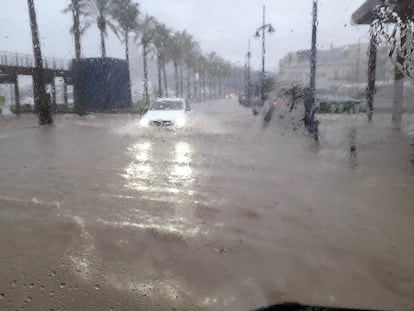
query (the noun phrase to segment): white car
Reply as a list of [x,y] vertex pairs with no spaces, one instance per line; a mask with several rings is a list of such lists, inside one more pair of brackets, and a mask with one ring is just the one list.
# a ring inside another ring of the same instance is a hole
[[190,110],[184,98],[160,98],[150,105],[149,109],[140,121],[140,127],[158,127],[162,126],[178,128],[182,128],[186,126],[187,120],[187,112]]

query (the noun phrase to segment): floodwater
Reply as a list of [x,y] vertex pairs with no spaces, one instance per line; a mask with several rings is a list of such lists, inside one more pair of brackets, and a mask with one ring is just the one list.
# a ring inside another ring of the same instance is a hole
[[246,310],[287,301],[341,307],[414,310],[414,145],[412,119],[407,119],[402,133],[394,133],[389,126],[390,115],[377,116],[371,125],[361,116],[321,116],[321,137],[318,145],[300,132],[278,125],[277,117],[268,127],[231,99],[194,104],[190,124],[186,131],[175,132],[159,129],[147,131],[138,128],[139,116],[99,114],[80,117],[73,115],[58,115],[53,127],[38,127],[35,116],[3,117],[0,123],[0,310]]

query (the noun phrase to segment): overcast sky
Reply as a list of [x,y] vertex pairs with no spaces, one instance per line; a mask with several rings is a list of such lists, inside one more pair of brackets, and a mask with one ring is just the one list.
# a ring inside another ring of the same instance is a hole
[[[268,70],[276,70],[281,57],[291,51],[309,48],[311,28],[311,0],[265,0],[261,1],[255,0],[140,0],[141,12],[150,14],[177,30],[187,29],[201,45],[205,52],[215,51],[225,58],[235,63],[243,64],[249,38],[252,40],[253,64],[258,68],[261,48],[260,40],[254,38],[255,29],[261,25],[262,13],[262,5],[266,5],[267,21],[276,28],[276,32],[268,37]],[[351,25],[351,14],[362,4],[364,0],[319,0],[319,24],[318,45],[319,49],[328,49],[331,45],[336,46],[368,40],[368,27]],[[74,54],[73,39],[69,32],[72,22],[71,15],[64,15],[62,11],[70,1],[66,0],[35,0],[41,36],[43,55],[67,58],[72,58]],[[27,0],[0,0],[0,50],[15,52],[32,53],[32,49],[27,4]],[[98,33],[94,26],[82,38],[83,56],[92,57],[100,55]],[[124,54],[123,46],[114,35],[110,34],[107,40],[107,56],[123,58]]]

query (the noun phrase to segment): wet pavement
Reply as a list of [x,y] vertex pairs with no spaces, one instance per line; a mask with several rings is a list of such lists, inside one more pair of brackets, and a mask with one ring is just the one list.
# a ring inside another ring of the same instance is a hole
[[[286,126],[277,126],[278,120],[268,127],[231,99],[194,104],[190,124],[186,130],[175,132],[160,129],[144,130],[138,128],[139,116],[102,114],[80,117],[73,115],[58,115],[54,127],[39,127],[34,115],[0,118],[0,310],[246,310],[287,301],[343,307],[414,310],[414,226],[414,152],[413,127],[407,125],[401,135],[391,131],[386,116],[379,116],[369,125],[362,116],[322,116],[320,144]],[[355,153],[349,153],[353,144]]]

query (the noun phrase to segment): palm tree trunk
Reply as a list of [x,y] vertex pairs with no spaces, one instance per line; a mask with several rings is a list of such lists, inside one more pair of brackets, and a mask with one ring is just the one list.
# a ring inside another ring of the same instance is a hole
[[183,81],[183,74],[182,65],[181,63],[179,68],[180,70],[179,75],[180,73],[180,96],[182,97],[184,96]]
[[75,47],[75,51],[76,59],[80,59],[81,58],[81,54],[80,29],[80,19],[79,4],[80,0],[72,0],[73,13],[74,27],[74,35]]
[[191,80],[190,69],[187,65],[187,98],[190,99],[191,97]]
[[204,72],[202,75],[203,94],[203,99],[205,99],[207,95],[206,86],[206,75]]
[[216,85],[216,80],[215,76],[212,76],[212,98],[213,98],[217,96],[216,91],[217,90]]
[[174,62],[174,72],[175,88],[175,96],[178,97],[179,95],[179,80],[178,63],[176,62]]
[[104,29],[100,29],[101,46],[101,52],[102,58],[106,58],[106,54],[105,37],[105,31]]
[[131,106],[132,104],[132,98],[131,87],[130,68],[129,49],[129,36],[128,31],[125,35],[125,56],[127,64],[128,80],[128,105]]
[[158,55],[157,60],[157,64],[158,82],[158,96],[161,97],[162,97],[162,69],[160,57]]
[[213,78],[210,74],[209,85],[209,98],[212,99],[213,91]]
[[144,94],[143,98],[145,103],[148,108],[149,105],[149,100],[148,81],[148,76],[147,57],[147,48],[146,44],[143,44],[143,61],[144,79]]
[[197,78],[195,70],[193,73],[193,79],[194,95],[194,100],[197,101],[197,87],[198,89]]
[[[80,60],[81,56],[81,44],[80,23],[80,0],[72,0],[72,7],[73,19],[74,25],[73,23],[74,32],[75,54],[76,60]],[[83,103],[84,102],[80,101],[75,103],[76,110],[79,116],[85,115],[85,110],[83,106]],[[73,92],[77,92],[76,88]],[[75,98],[79,97],[75,95]]]
[[167,76],[166,73],[166,66],[165,61],[163,61],[162,66],[164,80],[164,84],[165,96],[167,97],[169,96],[168,93]]
[[28,6],[29,12],[32,37],[33,48],[35,61],[35,70],[33,78],[34,83],[35,99],[35,106],[37,107],[39,115],[39,124],[41,125],[52,124],[53,122],[51,111],[51,104],[46,95],[45,82],[43,72],[43,66],[41,50],[39,38],[38,28],[35,9],[33,0],[28,0]]
[[219,90],[218,88],[219,94],[219,96],[222,96],[223,94],[223,80],[224,79],[220,78],[218,80],[218,84]]
[[192,97],[191,88],[191,77],[190,70],[187,66],[187,72],[186,85],[187,91],[186,89],[187,97],[188,98],[190,99]]

